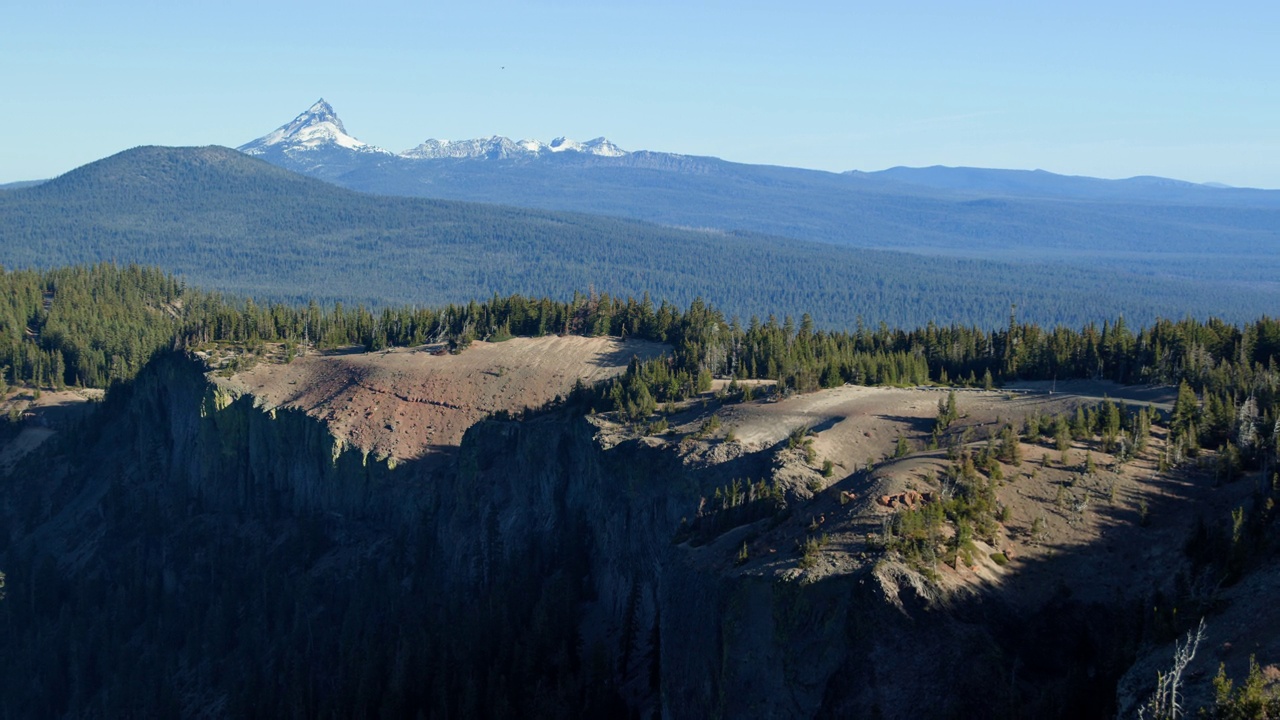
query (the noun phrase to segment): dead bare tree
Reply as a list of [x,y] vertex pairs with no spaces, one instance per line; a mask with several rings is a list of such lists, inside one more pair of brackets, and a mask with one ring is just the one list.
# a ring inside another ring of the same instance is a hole
[[1141,720],[1176,720],[1184,715],[1179,693],[1183,672],[1194,657],[1204,634],[1205,623],[1202,617],[1195,631],[1188,631],[1186,639],[1182,642],[1175,644],[1174,663],[1166,673],[1157,673],[1157,688],[1144,706],[1139,709],[1138,716]]

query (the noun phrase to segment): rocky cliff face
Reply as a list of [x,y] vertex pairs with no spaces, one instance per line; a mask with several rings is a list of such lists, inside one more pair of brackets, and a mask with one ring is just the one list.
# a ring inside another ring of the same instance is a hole
[[130,393],[125,420],[116,426],[126,436],[113,441],[140,450],[139,475],[147,481],[164,480],[208,510],[245,512],[266,511],[298,517],[331,512],[369,519],[401,520],[413,478],[396,475],[394,462],[377,459],[331,435],[322,424],[296,410],[263,408],[254,397],[207,381],[198,364],[175,357],[162,358],[138,378]]
[[[4,509],[10,530],[1,549],[13,597],[1,610],[20,629],[4,670],[38,666],[36,682],[12,689],[17,709],[45,716],[118,712],[235,715],[249,708],[285,714],[426,713],[444,717],[633,713],[645,717],[885,717],[1017,715],[1031,706],[1082,717],[1101,712],[1109,686],[1132,652],[1123,643],[1127,605],[1104,606],[1072,600],[1069,588],[1039,608],[1014,607],[991,595],[940,596],[908,569],[857,558],[817,571],[800,570],[798,543],[811,519],[798,489],[768,513],[752,515],[749,504],[712,532],[699,532],[699,513],[718,488],[775,474],[789,452],[779,445],[715,454],[700,446],[624,436],[600,419],[557,409],[520,420],[490,419],[471,427],[447,464],[381,462],[343,443],[301,411],[270,410],[207,380],[194,362],[168,356],[158,360],[103,409],[105,421],[48,468],[23,467]],[[137,678],[104,677],[100,665],[121,645],[142,649]],[[79,622],[98,623],[101,632],[81,633]],[[40,663],[61,642],[61,660]],[[1052,658],[1036,653],[1057,643]]]
[[780,449],[769,448],[718,463],[694,463],[675,446],[635,438],[612,445],[607,424],[591,418],[553,416],[531,422],[485,422],[466,435],[451,488],[441,492],[438,543],[453,550],[446,578],[466,578],[479,593],[501,582],[486,572],[531,561],[569,543],[583,552],[579,571],[586,587],[578,628],[586,645],[597,643],[608,655],[619,691],[634,710],[667,718],[746,717],[953,717],[1016,716],[1033,707],[1042,716],[1099,716],[1109,703],[1107,683],[1125,664],[1121,620],[1130,609],[1072,600],[1069,591],[1033,612],[984,595],[943,596],[908,568],[867,563],[841,571],[799,572],[796,547],[781,546],[771,556],[740,561],[738,550],[769,525],[793,523],[787,513],[728,529],[704,544],[680,538],[703,501],[736,478],[761,477],[775,469]]

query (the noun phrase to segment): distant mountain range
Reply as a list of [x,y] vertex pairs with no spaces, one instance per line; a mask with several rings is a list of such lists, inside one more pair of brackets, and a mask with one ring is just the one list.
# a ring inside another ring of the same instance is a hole
[[220,148],[135,148],[42,183],[0,190],[0,262],[9,268],[111,260],[159,265],[201,286],[268,298],[393,304],[458,302],[510,292],[561,297],[587,289],[687,303],[698,295],[740,317],[811,313],[821,326],[848,327],[858,319],[906,327],[927,322],[1002,325],[1015,303],[1020,317],[1045,325],[1099,321],[1122,314],[1131,322],[1187,315],[1249,319],[1280,306],[1280,192],[1206,187],[1155,178],[1109,181],[1039,172],[948,168],[896,168],[877,173],[832,173],[645,151],[624,151],[606,141],[433,140],[398,155],[354,138],[323,100],[289,123],[236,151]]
[[8,190],[17,189],[34,186],[46,181],[44,180],[30,180],[28,181],[22,181],[0,184],[0,190]]
[[[742,165],[709,158],[648,151],[629,153],[602,136],[583,143],[560,137],[548,143],[530,139],[515,141],[500,136],[463,140],[428,139],[415,148],[396,153],[368,144],[349,135],[331,105],[322,98],[295,119],[267,135],[238,147],[241,151],[281,165],[293,164],[314,168],[327,164],[336,165],[325,173],[350,171],[354,157],[382,160],[392,157],[404,160],[543,160],[560,153],[571,153],[568,158],[584,161],[585,156],[617,159],[610,166],[654,168],[705,175],[714,167],[737,166],[742,173],[761,166]],[[993,196],[1161,201],[1231,206],[1245,204],[1280,206],[1280,191],[1232,188],[1218,183],[1199,184],[1151,176],[1114,180],[1061,175],[1041,170],[1015,170],[936,166],[921,168],[897,167],[875,172],[851,170],[844,175],[880,182]],[[819,176],[833,173],[799,170]]]
[[1168,279],[1107,268],[1000,262],[871,250],[742,232],[696,231],[591,215],[360,193],[286,171],[228,148],[141,148],[120,153],[36,186],[0,192],[0,264],[12,268],[107,261],[149,263],[180,274],[195,286],[275,299],[372,304],[440,304],[514,293],[562,298],[587,290],[687,304],[697,296],[740,318],[811,314],[819,326],[852,328],[860,318],[868,324],[913,327],[930,322],[991,327],[1004,324],[1014,303],[1021,318],[1042,324],[1100,322],[1123,314],[1130,323],[1146,323],[1158,316],[1216,315],[1244,321],[1276,306],[1280,295],[1268,288]]
[[352,189],[371,193],[462,200],[625,217],[679,227],[751,232],[867,248],[904,250],[923,254],[1114,267],[1148,275],[1280,287],[1280,191],[1224,188],[1151,177],[1109,180],[1030,171],[935,167],[840,173],[735,163],[718,159],[648,151],[624,152],[603,138],[588,143],[515,141],[501,138],[451,142],[433,140],[398,154],[375,148],[349,136],[330,106],[322,100],[282,128],[239,148],[277,165]]
[[[432,180],[457,172],[459,163],[412,162],[417,161],[522,161],[522,165],[541,160],[544,165],[579,169],[604,167],[655,170],[686,175],[755,178],[758,184],[776,191],[780,175],[794,185],[812,183],[818,188],[852,191],[923,192],[930,190],[988,197],[1099,200],[1172,203],[1219,207],[1280,207],[1280,191],[1230,187],[1219,183],[1200,184],[1148,175],[1118,180],[1061,175],[1041,170],[1015,170],[937,166],[918,168],[898,167],[872,172],[853,170],[840,174],[822,171],[739,164],[713,158],[649,151],[627,152],[602,136],[583,143],[559,137],[549,143],[533,140],[514,141],[500,136],[467,140],[427,140],[416,147],[396,153],[366,143],[351,136],[329,103],[321,99],[293,120],[265,136],[240,146],[239,150],[293,170],[348,180],[341,184],[381,184],[380,191],[408,195],[427,195],[429,189],[448,190]],[[372,168],[381,169],[385,175],[380,182]]]
[[1164,203],[1221,207],[1280,207],[1280,191],[1233,187],[1218,183],[1196,183],[1154,176],[1139,176],[1125,179],[1113,180],[1081,176],[1067,176],[1041,170],[1019,170],[934,166],[921,168],[896,167],[876,172],[848,171],[849,175],[890,180],[908,185],[980,196],[1055,199],[1094,200],[1122,202]]
[[622,157],[628,154],[603,137],[580,143],[560,136],[548,143],[533,140],[512,141],[504,137],[494,136],[490,138],[457,141],[429,139],[418,146],[400,153],[394,153],[361,141],[349,135],[331,106],[322,98],[292,121],[271,133],[238,148],[242,152],[284,165],[296,163],[306,166],[315,166],[324,162],[343,162],[343,151],[367,157],[392,156],[408,160],[537,158],[545,155],[566,152],[603,157]]

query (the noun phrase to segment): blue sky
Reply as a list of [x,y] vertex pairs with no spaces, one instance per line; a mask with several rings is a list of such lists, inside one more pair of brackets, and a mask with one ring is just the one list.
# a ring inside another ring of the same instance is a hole
[[48,177],[135,145],[238,145],[273,130],[324,96],[354,137],[393,150],[407,149],[430,137],[454,140],[495,134],[534,139],[608,137],[622,147],[718,156],[729,160],[838,170],[943,164],[1019,168],[1108,177],[1148,175],[1280,189],[1280,3],[1101,2],[835,3],[684,2],[611,5],[582,2],[378,3],[367,9],[350,2],[89,3],[49,1],[11,4],[0,12],[0,182]]

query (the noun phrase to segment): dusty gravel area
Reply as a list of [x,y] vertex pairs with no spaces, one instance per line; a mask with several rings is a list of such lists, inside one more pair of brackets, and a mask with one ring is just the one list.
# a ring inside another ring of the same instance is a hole
[[499,343],[476,342],[457,355],[446,354],[439,345],[374,352],[341,352],[303,356],[286,365],[263,363],[221,382],[258,398],[265,406],[299,409],[325,422],[338,437],[377,456],[406,460],[458,445],[466,429],[482,418],[497,411],[519,412],[526,408],[537,408],[570,391],[579,380],[589,384],[621,374],[633,356],[645,359],[663,354],[667,346],[644,341],[570,336],[515,339]]

